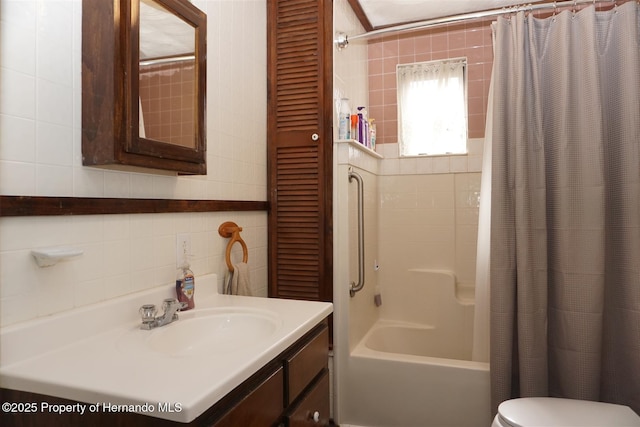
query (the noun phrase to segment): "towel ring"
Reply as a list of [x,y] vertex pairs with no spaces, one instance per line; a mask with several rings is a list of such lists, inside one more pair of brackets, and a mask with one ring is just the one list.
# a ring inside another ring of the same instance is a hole
[[218,229],[219,235],[226,238],[231,238],[227,246],[225,254],[225,260],[229,271],[234,273],[234,268],[231,262],[231,251],[233,246],[237,241],[241,245],[243,252],[243,261],[245,264],[248,260],[248,249],[246,244],[240,235],[242,228],[235,223],[230,221],[228,221],[221,224]]

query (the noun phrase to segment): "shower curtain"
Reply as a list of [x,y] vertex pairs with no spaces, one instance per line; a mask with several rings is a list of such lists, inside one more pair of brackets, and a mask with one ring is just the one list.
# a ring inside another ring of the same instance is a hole
[[[490,248],[491,214],[491,170],[493,111],[493,93],[495,84],[494,79],[495,73],[492,72],[488,96],[487,111],[483,152],[478,224],[475,291],[474,328],[473,332],[472,361],[489,362],[490,356],[490,340],[489,336],[490,326],[490,313],[489,309],[490,297]],[[492,31],[496,27],[492,25]]]
[[592,5],[579,12],[566,11],[543,20],[521,13],[497,21],[494,71],[495,77],[492,141],[491,266],[491,366],[493,407],[508,398],[522,396],[553,396],[627,404],[640,415],[640,6],[633,1],[600,13]]

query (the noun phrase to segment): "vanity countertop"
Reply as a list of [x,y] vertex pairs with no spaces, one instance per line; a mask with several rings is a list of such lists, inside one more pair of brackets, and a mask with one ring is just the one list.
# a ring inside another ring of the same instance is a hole
[[[178,314],[181,318],[174,323],[149,331],[141,330],[138,309],[142,304],[153,303],[160,306],[163,299],[174,296],[173,285],[130,295],[55,315],[0,328],[0,387],[47,395],[100,405],[97,410],[130,411],[181,422],[190,422],[290,346],[332,312],[331,303],[223,295],[216,294],[216,275],[196,277],[196,309]],[[268,334],[254,334],[250,340],[235,342],[229,336],[222,347],[208,342],[201,344],[172,342],[165,337],[173,339],[184,335],[167,328],[190,328],[189,319],[202,318],[219,311],[230,313],[263,313],[268,322]]]

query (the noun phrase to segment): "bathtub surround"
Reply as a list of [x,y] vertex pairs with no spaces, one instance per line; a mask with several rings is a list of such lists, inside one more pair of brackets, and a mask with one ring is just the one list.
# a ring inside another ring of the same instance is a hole
[[482,152],[483,139],[471,140],[473,153],[466,156],[447,156],[423,158],[397,158],[397,144],[385,144],[382,152],[385,158],[381,162],[379,181],[379,240],[384,243],[379,252],[380,278],[383,282],[401,279],[394,276],[395,268],[406,269],[420,265],[421,267],[454,271],[458,282],[472,290],[474,285],[478,212],[480,192],[480,170],[468,165],[471,158],[480,158],[475,152]]
[[[141,204],[144,199],[266,201],[266,49],[264,35],[266,24],[266,2],[262,0],[227,1],[195,0],[194,4],[208,15],[207,49],[210,65],[207,69],[207,153],[208,175],[199,177],[178,177],[104,170],[81,165],[81,0],[0,0],[1,55],[0,144],[0,194],[8,196],[27,196],[138,199],[133,205]],[[192,268],[196,275],[225,272],[224,254],[226,241],[216,233],[219,223],[229,220],[242,224],[249,251],[252,281],[262,296],[267,294],[267,212],[129,213],[62,216],[0,217],[0,325],[4,326],[110,299],[144,289],[150,289],[175,280],[177,233],[190,233],[192,241]],[[80,246],[84,251],[83,257],[45,269],[38,268],[30,253],[31,249],[60,245]],[[218,274],[218,286],[222,286],[222,274]],[[234,253],[234,262],[243,255]]]
[[[488,363],[471,362],[476,235],[480,172],[452,172],[453,156],[444,158],[437,172],[416,167],[421,159],[398,159],[396,144],[385,144],[384,158],[359,145],[345,142],[337,144],[338,157],[336,243],[341,254],[336,257],[338,268],[334,292],[335,316],[341,319],[336,333],[337,389],[339,396],[339,423],[394,426],[437,425],[476,426],[479,419],[486,425],[490,424]],[[347,179],[349,168],[359,172],[365,183],[365,286],[354,298],[349,298],[348,283],[357,278],[356,188]],[[409,341],[383,351],[374,341],[387,328],[397,328],[393,338],[410,335]],[[439,334],[461,338],[448,354],[440,352],[446,345],[435,340]],[[452,418],[446,409],[462,395],[469,406]],[[426,280],[424,275],[435,274],[449,280]],[[376,308],[375,295],[379,290],[383,304]],[[437,274],[434,270],[456,271],[457,278],[450,273]],[[482,140],[473,142],[481,150]]]
[[[438,169],[433,167],[434,158],[398,158],[397,144],[384,144],[381,157],[358,144],[338,143],[336,190],[338,199],[335,235],[337,270],[334,289],[337,324],[335,350],[339,423],[370,425],[442,425],[447,416],[446,406],[464,392],[469,406],[465,408],[466,417],[455,418],[455,425],[475,426],[479,418],[490,424],[488,363],[471,362],[471,340],[474,310],[455,301],[472,301],[475,269],[475,252],[480,172],[460,168],[455,156],[439,158]],[[466,338],[466,353],[457,360],[408,354],[399,349],[382,352],[367,348],[365,344],[375,329],[392,320],[400,323],[403,329],[426,331],[437,322],[442,334],[457,321],[460,329],[449,334]],[[354,298],[349,298],[348,285],[358,275],[357,250],[356,185],[347,183],[349,167],[358,172],[364,179],[365,227],[365,286]],[[441,290],[453,305],[449,310],[434,294],[422,295],[431,285],[418,278],[419,272],[409,270],[417,266],[454,271],[459,275]],[[443,318],[456,312],[456,307],[463,311],[450,322]],[[378,308],[374,303],[378,289],[384,303]],[[483,140],[474,140],[472,145],[481,153]]]
[[[454,271],[457,276],[456,290],[461,298],[473,298],[478,205],[483,147],[482,137],[469,139],[467,155],[427,157],[398,157],[397,135],[392,130],[386,143],[376,145],[376,153],[357,144],[338,143],[335,150],[334,189],[334,370],[335,381],[334,416],[339,424],[367,425],[365,419],[377,426],[383,421],[388,425],[424,425],[426,420],[440,426],[450,399],[433,396],[443,386],[451,396],[462,392],[460,384],[469,384],[469,401],[478,403],[473,413],[489,412],[488,370],[485,363],[481,369],[459,367],[462,362],[449,359],[439,365],[417,356],[388,353],[360,354],[365,342],[363,338],[373,330],[377,321],[403,310],[397,299],[399,285],[410,278],[409,268],[421,267]],[[412,47],[409,62],[436,58],[420,56],[413,43],[393,36],[391,42],[382,41],[373,45],[393,58],[386,60],[371,57],[371,45],[355,42],[342,51],[334,50],[334,84],[336,100],[347,97],[352,105],[368,105],[386,109],[388,118],[396,117],[395,102],[383,107],[385,87],[372,85],[372,78],[382,77],[383,64],[392,64],[393,71],[399,60],[398,48]],[[361,174],[365,183],[365,286],[353,299],[348,295],[349,282],[357,279],[356,185],[348,183],[349,167]],[[491,33],[487,27],[469,37],[470,47],[482,55],[473,59],[475,97],[483,98],[484,41],[479,41]],[[352,34],[363,33],[354,14],[345,0],[334,2],[334,30]],[[446,57],[454,52],[447,49],[447,31],[438,31],[445,46],[438,49],[437,57]],[[436,402],[438,414],[426,415],[422,411],[431,401]],[[462,45],[451,45],[454,50],[464,46],[464,32],[455,33]],[[484,117],[483,106],[478,102],[473,111]],[[376,307],[375,296],[379,290],[383,305]],[[394,400],[408,395],[416,396],[404,403]],[[487,414],[479,416],[487,426],[491,420]],[[363,398],[352,393],[355,389],[365,390]],[[483,133],[473,126],[475,134],[481,137]],[[375,414],[367,412],[366,407],[375,409]],[[384,118],[379,112],[371,117]],[[458,49],[453,56],[463,56]],[[382,414],[378,421],[370,418]],[[335,125],[337,137],[338,122],[336,116]]]
[[640,60],[639,41],[640,4],[628,2],[611,11],[598,12],[591,6],[573,15],[569,10],[542,21],[520,14],[497,22],[493,132],[491,271],[491,349],[493,405],[514,396],[549,396],[601,401],[627,405],[640,414],[640,360],[638,326],[640,322],[640,220],[638,131],[640,127]]

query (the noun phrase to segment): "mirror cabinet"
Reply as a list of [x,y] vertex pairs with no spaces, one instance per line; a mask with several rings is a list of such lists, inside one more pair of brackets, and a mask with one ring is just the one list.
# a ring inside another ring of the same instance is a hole
[[158,171],[164,173],[193,174],[206,174],[205,104],[206,82],[206,15],[187,0],[83,0],[82,21],[82,152],[84,165],[130,170]]

